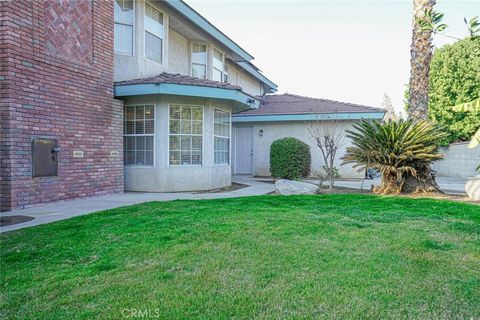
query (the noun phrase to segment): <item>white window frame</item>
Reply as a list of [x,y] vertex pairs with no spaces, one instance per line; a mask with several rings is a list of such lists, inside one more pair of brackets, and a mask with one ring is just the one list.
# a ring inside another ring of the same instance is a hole
[[156,7],[149,1],[148,1],[146,2],[145,3],[145,17],[146,15],[146,9],[147,5],[151,7],[152,7],[153,10],[157,11],[162,14],[162,18],[163,32],[162,37],[159,39],[162,39],[161,63],[158,62],[146,57],[146,35],[145,35],[147,32],[153,35],[153,36],[157,36],[146,30],[145,25],[144,26],[144,48],[145,58],[152,62],[153,62],[161,66],[164,66],[165,54],[165,44],[166,46],[165,39],[165,18],[166,16],[164,12],[160,10]]
[[[190,76],[194,77],[193,76],[193,63],[194,65],[193,58],[193,46],[196,45],[200,45],[205,46],[205,78],[203,79],[209,79],[208,68],[208,45],[207,43],[197,42],[191,42],[190,47]],[[196,63],[194,64],[201,65],[197,63]]]
[[[127,167],[144,168],[154,168],[155,166],[156,154],[155,156],[156,145],[156,141],[155,134],[157,129],[156,127],[157,123],[156,118],[156,104],[134,104],[130,105],[124,105],[124,117],[126,108],[130,107],[153,106],[153,119],[154,123],[153,124],[154,130],[153,134],[125,134],[125,130],[124,129],[123,137],[127,137],[148,136],[153,136],[153,150],[152,165],[148,165],[146,164],[142,165],[136,164],[127,164],[126,165],[125,160],[124,161],[123,165]],[[124,127],[126,124],[127,119],[125,117],[124,122]],[[134,114],[134,119],[136,119],[136,111]],[[124,159],[125,159],[126,156],[125,151],[124,154]]]
[[[115,44],[114,45],[114,54],[129,56],[134,56],[136,51],[135,45],[136,41],[136,34],[135,30],[136,20],[136,4],[137,4],[136,0],[132,0],[132,47],[132,51],[131,55],[130,53],[115,51]],[[120,22],[116,22],[115,19],[115,14],[114,17],[114,25],[117,24],[126,26],[130,26],[131,25],[127,24]],[[113,35],[114,39],[113,39],[115,43],[115,41],[115,34]]]
[[[229,111],[218,108],[214,108],[213,113],[213,144],[212,142],[213,150],[213,162],[214,166],[229,166],[231,165],[231,161],[232,153],[231,155],[232,145],[232,113]],[[224,138],[228,138],[229,142],[228,159],[228,163],[224,163],[216,164],[215,161],[215,137]],[[225,113],[227,113],[229,118],[229,137],[217,135],[215,133],[215,111],[219,111]]]
[[[205,125],[206,109],[204,105],[189,104],[181,103],[173,103],[168,105],[168,109],[167,122],[168,122],[167,129],[167,138],[168,136],[167,145],[167,167],[203,167],[205,162],[205,149],[204,151],[205,145],[204,141],[205,139]],[[170,135],[177,136],[185,136],[185,134],[170,134],[170,110],[172,106],[202,107],[202,134],[191,134],[186,136],[202,136],[202,145],[201,149],[202,155],[202,160],[201,164],[170,164]]]
[[[216,48],[213,48],[212,53],[212,81],[213,79],[214,70],[216,70],[220,71],[220,81],[218,81],[224,83],[225,65],[225,53],[222,51]],[[222,70],[217,69],[214,65],[215,55],[215,51],[219,52],[221,54],[222,58]],[[218,80],[213,80],[216,81]]]

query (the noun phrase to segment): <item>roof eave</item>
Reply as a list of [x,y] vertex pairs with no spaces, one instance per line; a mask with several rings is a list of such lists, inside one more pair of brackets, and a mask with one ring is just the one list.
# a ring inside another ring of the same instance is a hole
[[244,115],[238,114],[232,116],[232,122],[240,123],[249,122],[274,122],[297,121],[304,121],[327,120],[358,120],[362,119],[383,120],[385,113],[383,112],[340,112],[338,113],[312,114],[283,114],[271,115],[273,114],[265,115]]
[[236,43],[217,28],[205,18],[183,1],[179,0],[166,0],[166,3],[183,15],[189,20],[205,32],[237,54],[242,58],[249,61],[255,58],[243,49]]
[[158,94],[197,97],[201,98],[216,99],[229,100],[240,106],[236,111],[241,111],[258,108],[260,101],[254,98],[240,90],[202,86],[170,83],[146,83],[144,84],[118,84],[114,86],[114,94],[116,98],[122,97],[133,96]]

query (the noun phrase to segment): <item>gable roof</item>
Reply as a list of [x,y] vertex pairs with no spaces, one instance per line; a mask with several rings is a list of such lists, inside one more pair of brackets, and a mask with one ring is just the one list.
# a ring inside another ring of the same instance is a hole
[[263,75],[259,69],[253,66],[254,65],[250,62],[255,58],[242,48],[230,38],[221,31],[195,10],[182,0],[167,0],[164,2],[182,15],[192,23],[216,40],[228,48],[242,59],[245,61],[232,61],[237,65],[250,74],[265,85],[270,93],[273,93],[277,91],[277,85]]
[[290,94],[283,94],[279,95],[267,95],[263,97],[258,109],[252,109],[233,114],[232,122],[263,122],[286,121],[332,120],[346,120],[369,119],[383,119],[386,112],[384,109],[350,103],[341,102],[332,100],[307,97]]

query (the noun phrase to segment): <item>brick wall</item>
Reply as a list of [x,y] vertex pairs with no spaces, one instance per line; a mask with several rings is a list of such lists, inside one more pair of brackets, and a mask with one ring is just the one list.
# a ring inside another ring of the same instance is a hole
[[[1,210],[6,210],[73,198],[114,193],[123,191],[123,152],[122,148],[123,112],[122,102],[113,99],[113,1],[99,0],[0,0],[0,153],[0,171]],[[31,155],[31,142],[33,137],[49,137],[57,139],[61,149],[57,177],[32,178]],[[83,157],[73,157],[73,151],[83,151]]]

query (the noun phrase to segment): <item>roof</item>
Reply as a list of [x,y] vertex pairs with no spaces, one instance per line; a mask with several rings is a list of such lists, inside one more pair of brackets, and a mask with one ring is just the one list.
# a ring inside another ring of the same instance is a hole
[[202,98],[228,100],[232,102],[232,110],[236,112],[258,107],[260,100],[244,92],[241,87],[225,83],[177,74],[165,73],[165,72],[155,76],[138,79],[115,82],[114,87],[114,93],[115,97],[122,97],[148,95],[173,95],[197,97]]
[[188,76],[179,74],[174,74],[164,72],[156,76],[130,80],[115,82],[115,85],[120,86],[128,85],[145,84],[157,84],[166,83],[198,86],[216,88],[221,88],[226,89],[237,90],[242,91],[242,88],[239,86],[221,82],[205,79]]
[[265,95],[258,109],[250,110],[236,114],[234,116],[261,115],[280,115],[303,114],[318,114],[341,113],[354,113],[377,112],[386,113],[384,109],[362,105],[348,103],[325,99],[307,97],[291,94],[281,94],[277,95]]
[[262,74],[257,68],[253,68],[251,62],[255,58],[247,52],[201,15],[184,1],[180,0],[166,0],[165,2],[199,28],[222,44],[240,57],[243,61],[235,61],[233,62],[256,78],[266,86],[269,90],[272,93],[277,91],[277,85],[275,84]]
[[239,123],[262,122],[308,121],[323,120],[348,120],[371,119],[382,120],[386,111],[383,109],[367,106],[324,99],[306,97],[290,94],[283,94],[281,95],[268,95],[263,97],[263,101],[260,104],[258,109],[251,109],[243,112],[235,113],[232,118],[232,122]]

